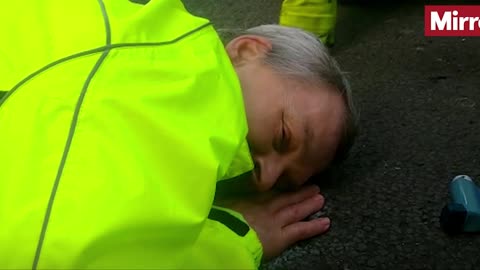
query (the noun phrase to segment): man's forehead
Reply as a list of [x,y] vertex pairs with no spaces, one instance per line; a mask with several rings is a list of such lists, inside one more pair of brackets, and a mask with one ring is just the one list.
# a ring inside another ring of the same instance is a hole
[[305,160],[309,165],[318,167],[317,170],[321,170],[326,167],[332,158],[340,140],[340,134],[343,126],[344,112],[343,104],[340,102],[329,102],[327,108],[319,110],[315,113],[308,115],[304,118],[304,125],[303,129],[305,141],[304,140]]

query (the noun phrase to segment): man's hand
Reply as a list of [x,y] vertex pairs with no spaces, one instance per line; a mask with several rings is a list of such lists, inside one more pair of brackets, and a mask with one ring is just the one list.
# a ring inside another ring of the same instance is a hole
[[324,233],[329,229],[330,221],[328,218],[320,218],[305,222],[305,218],[323,208],[324,202],[324,197],[319,194],[319,188],[315,186],[310,186],[294,192],[285,193],[271,192],[259,194],[247,198],[223,200],[214,204],[231,209],[241,213],[249,224],[256,232],[263,246],[264,255],[264,259],[270,259],[278,255],[287,248],[298,241],[303,240]]

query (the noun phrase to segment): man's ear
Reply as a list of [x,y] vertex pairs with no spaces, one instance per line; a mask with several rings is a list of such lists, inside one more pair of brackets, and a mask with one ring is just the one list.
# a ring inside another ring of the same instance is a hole
[[250,61],[259,59],[265,56],[272,48],[271,42],[266,38],[254,35],[243,35],[234,39],[227,44],[226,49],[229,56],[234,66],[240,66]]

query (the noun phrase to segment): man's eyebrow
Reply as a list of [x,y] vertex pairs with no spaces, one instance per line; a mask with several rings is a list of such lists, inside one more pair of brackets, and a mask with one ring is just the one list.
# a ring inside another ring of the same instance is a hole
[[311,129],[308,125],[306,121],[304,121],[303,124],[303,146],[303,150],[302,150],[304,157],[305,158],[310,155],[312,154],[311,151],[311,143],[313,138],[313,134]]
[[313,139],[313,134],[312,130],[309,125],[305,122],[304,123],[304,132],[305,144],[308,145]]

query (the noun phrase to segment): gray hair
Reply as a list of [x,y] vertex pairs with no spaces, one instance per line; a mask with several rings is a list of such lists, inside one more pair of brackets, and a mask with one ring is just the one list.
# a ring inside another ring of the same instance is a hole
[[347,111],[344,127],[340,141],[332,161],[330,165],[336,165],[342,162],[347,156],[354,143],[358,127],[358,118],[356,110],[353,103],[351,88],[344,72],[342,72],[334,58],[329,54],[328,50],[317,37],[300,29],[276,25],[263,25],[246,30],[243,34],[257,35],[268,39],[272,44],[272,50],[268,52],[264,60],[266,64],[268,64],[275,70],[283,75],[289,76],[317,83],[326,83],[332,86],[340,92],[345,104]]

